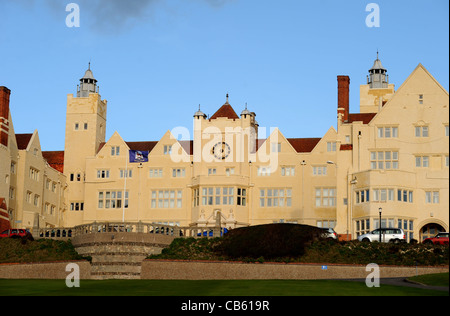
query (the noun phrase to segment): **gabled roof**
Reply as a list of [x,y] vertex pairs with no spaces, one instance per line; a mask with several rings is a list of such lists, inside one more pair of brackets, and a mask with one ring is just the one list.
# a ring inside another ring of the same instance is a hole
[[314,149],[321,139],[322,138],[288,138],[287,140],[297,152],[297,153],[301,153],[310,152]]
[[227,102],[220,108],[219,109],[210,119],[216,119],[220,117],[224,117],[230,119],[239,119],[239,117],[234,110],[231,105]]
[[141,142],[126,142],[127,146],[131,149],[129,150],[146,151],[151,152],[158,142],[156,141],[143,141]]
[[33,135],[34,134],[16,134],[16,139],[17,145],[19,150],[26,150],[31,139]]
[[64,151],[44,151],[46,152],[42,152],[43,157],[52,168],[62,173],[64,172]]

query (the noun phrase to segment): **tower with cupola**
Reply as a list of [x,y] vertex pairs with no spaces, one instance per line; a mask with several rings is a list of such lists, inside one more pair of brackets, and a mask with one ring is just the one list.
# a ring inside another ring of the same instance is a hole
[[[70,208],[76,205],[80,210],[84,205],[84,185],[86,177],[85,171],[86,158],[95,156],[101,144],[105,142],[107,101],[101,99],[97,82],[90,67],[90,62],[89,66],[77,87],[77,94],[68,94],[67,101],[65,137],[64,166],[64,174],[66,175],[69,186],[68,195],[68,207]],[[67,220],[66,224],[70,226],[72,222],[80,223],[82,214],[84,212],[69,212],[70,216]],[[70,219],[74,216],[78,218]]]

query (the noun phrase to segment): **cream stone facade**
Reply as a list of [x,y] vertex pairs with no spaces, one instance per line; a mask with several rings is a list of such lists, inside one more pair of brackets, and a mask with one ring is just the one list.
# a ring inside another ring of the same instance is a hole
[[[404,228],[408,239],[421,240],[439,231],[448,231],[449,227],[449,104],[448,93],[420,63],[396,92],[395,86],[389,83],[387,72],[377,57],[367,79],[367,85],[360,85],[360,113],[349,113],[350,77],[338,76],[337,130],[332,126],[321,138],[286,138],[280,129],[260,126],[256,120],[256,114],[245,107],[239,116],[230,104],[228,94],[225,103],[210,118],[199,109],[193,116],[193,134],[181,141],[178,134],[189,134],[189,128],[174,128],[166,132],[159,140],[143,142],[127,142],[116,131],[109,139],[105,140],[107,104],[98,93],[97,82],[89,66],[75,95],[69,94],[67,101],[65,152],[41,155],[37,131],[24,149],[16,151],[13,137],[1,164],[2,177],[10,172],[12,157],[18,157],[16,172],[26,174],[33,163],[45,178],[59,184],[59,193],[53,196],[44,189],[40,195],[46,199],[34,207],[23,202],[27,198],[19,194],[8,200],[14,227],[28,227],[34,214],[39,214],[40,226],[60,225],[66,227],[99,221],[122,222],[152,222],[172,225],[206,227],[215,225],[219,216],[222,227],[231,228],[277,222],[297,223],[334,228],[342,239],[349,239],[379,227],[381,210],[381,226]],[[39,190],[28,177],[20,176],[28,183],[10,179],[10,184],[0,183],[0,198],[12,187],[33,193]],[[43,214],[46,203],[56,206],[54,218]],[[63,174],[52,168],[62,163],[63,156]],[[49,160],[47,165],[38,163],[47,156]]]
[[12,228],[25,228],[32,231],[34,227],[59,227],[63,225],[63,215],[66,208],[65,202],[66,178],[62,173],[48,163],[54,159],[56,152],[42,152],[37,130],[30,134],[15,134],[9,109],[9,100],[10,90],[4,87],[0,87],[0,104],[4,114],[8,112],[8,121],[1,118],[7,127],[7,135],[0,145],[0,196],[6,203],[7,215],[1,216],[0,220],[7,220]]

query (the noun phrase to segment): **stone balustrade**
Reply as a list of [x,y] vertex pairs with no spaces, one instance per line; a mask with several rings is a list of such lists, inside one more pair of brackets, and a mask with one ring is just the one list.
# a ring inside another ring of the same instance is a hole
[[35,239],[46,238],[61,240],[66,240],[80,235],[96,233],[112,233],[116,232],[139,233],[160,234],[175,237],[173,238],[184,237],[192,237],[196,238],[207,237],[218,237],[223,236],[225,229],[220,227],[183,227],[152,223],[145,223],[140,221],[138,222],[94,222],[89,224],[85,224],[67,228],[35,228],[33,231],[33,236]]

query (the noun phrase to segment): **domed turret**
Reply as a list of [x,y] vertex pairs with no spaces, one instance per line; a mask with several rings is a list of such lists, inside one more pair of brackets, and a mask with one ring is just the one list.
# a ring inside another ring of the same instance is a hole
[[200,104],[199,107],[198,111],[194,114],[194,118],[198,118],[198,119],[202,118],[206,119],[207,115],[202,112],[200,108]]
[[373,66],[372,67],[369,71],[369,75],[367,78],[367,82],[370,86],[371,89],[381,89],[388,88],[389,80],[387,73],[387,69],[383,67],[381,62],[378,57],[378,51],[377,53],[377,58],[374,62]]
[[95,79],[93,74],[90,68],[90,63],[89,61],[89,66],[85,73],[84,77],[80,79],[80,85],[78,86],[77,93],[77,97],[88,97],[90,93],[98,93],[97,80]]

